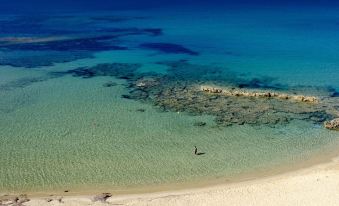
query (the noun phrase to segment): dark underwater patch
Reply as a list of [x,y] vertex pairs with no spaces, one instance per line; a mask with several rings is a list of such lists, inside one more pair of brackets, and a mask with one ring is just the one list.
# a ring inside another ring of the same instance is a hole
[[28,77],[22,78],[8,82],[8,83],[0,85],[0,91],[9,91],[13,89],[24,88],[31,85],[35,83],[37,83],[41,82],[46,81],[53,78],[57,78],[59,76],[47,75],[46,76],[32,77]]
[[274,83],[274,80],[276,80],[276,78],[268,77],[256,77],[258,78],[247,79],[243,78],[239,79],[238,80],[239,83],[237,83],[239,88],[260,89],[269,89],[282,90],[287,89],[287,86],[282,84],[276,83]]
[[339,92],[335,92],[330,96],[333,97],[339,97]]
[[24,16],[15,16],[17,17],[13,17],[6,19],[0,20],[0,34],[41,34],[43,30],[43,22],[46,20],[42,17],[32,16],[28,17]]
[[330,96],[333,97],[339,97],[339,92],[334,88],[330,86],[328,88],[329,93],[330,91]]
[[[21,67],[32,68],[42,66],[50,66],[56,63],[68,62],[80,59],[93,57],[94,52],[114,50],[127,50],[127,47],[119,45],[121,42],[120,37],[132,35],[147,35],[154,36],[162,34],[162,30],[149,28],[145,29],[131,28],[116,28],[109,32],[113,34],[105,34],[85,37],[81,37],[69,39],[60,39],[41,41],[33,41],[37,38],[27,38],[27,40],[23,38],[17,38],[1,39],[0,44],[0,50],[9,58],[4,58],[0,59],[0,65],[9,65],[17,67]],[[15,56],[15,53],[21,53],[20,55]]]
[[101,28],[96,31],[100,32],[115,33],[121,34],[120,35],[120,36],[135,35],[143,35],[158,36],[163,35],[163,30],[159,28],[139,28],[133,27],[131,28]]
[[115,22],[127,21],[135,19],[139,19],[143,18],[141,17],[112,16],[94,16],[90,17],[86,16],[62,15],[18,15],[16,16],[9,16],[1,17],[0,22],[0,34],[27,35],[39,35],[37,36],[46,35],[67,34],[85,32],[91,32],[98,28],[98,24],[103,23],[100,21]]
[[[101,76],[110,76],[126,80],[129,93],[122,95],[122,98],[140,101],[152,104],[162,111],[186,112],[195,115],[200,115],[205,114],[215,116],[215,121],[219,126],[241,125],[245,124],[254,125],[260,125],[265,124],[271,126],[282,124],[286,124],[294,120],[301,120],[321,124],[326,120],[333,118],[333,114],[327,108],[332,106],[331,101],[317,104],[300,103],[286,100],[278,99],[246,97],[230,96],[214,94],[204,92],[199,89],[201,85],[210,84],[222,85],[226,87],[235,87],[236,90],[240,88],[235,86],[244,79],[235,73],[229,73],[229,75],[222,75],[225,69],[213,66],[192,64],[187,61],[160,62],[168,67],[168,74],[146,73],[139,73],[138,70],[142,64],[114,63],[99,64],[91,67],[82,67],[62,72],[51,72],[46,76],[34,78],[24,78],[1,86],[0,89],[5,90],[16,88],[21,88],[50,79],[69,75],[86,79]],[[254,79],[248,80],[254,82],[262,87],[263,82],[272,84],[273,79],[266,77],[262,80]],[[102,85],[106,87],[114,86],[111,81],[110,83]]]
[[[50,66],[56,63],[68,62],[85,58],[91,58],[95,52],[114,50],[126,50],[128,49],[120,38],[132,35],[141,35],[158,36],[164,34],[161,28],[138,28],[134,27],[128,28],[108,28],[102,21],[125,21],[134,19],[138,19],[141,17],[109,16],[94,16],[90,17],[86,16],[60,15],[24,15],[22,16],[6,16],[0,17],[0,51],[9,58],[0,58],[0,65],[8,65],[16,67],[22,67],[31,68],[43,66]],[[40,54],[32,54],[32,52],[46,52],[46,55]],[[17,52],[21,52],[19,56],[11,55]],[[65,54],[60,53],[65,52]]]
[[2,58],[0,58],[0,65],[7,65],[11,66],[16,67],[35,68],[43,66],[51,66],[55,63],[63,63],[73,61],[80,59],[89,58],[93,58],[93,55],[89,52],[84,52],[80,51],[74,52],[69,52],[47,51],[34,51],[36,52],[28,51],[24,51],[20,52],[5,52],[2,54]]
[[[286,89],[284,92],[288,92],[292,88],[301,95],[306,86],[299,88],[276,84],[274,82],[275,78],[266,77],[244,80],[243,76],[228,71],[222,68],[213,66],[192,64],[184,60],[178,61],[159,62],[157,63],[169,66],[167,74],[137,73],[132,75],[127,80],[129,93],[122,95],[122,98],[140,101],[152,104],[163,111],[186,112],[195,115],[199,115],[206,114],[215,116],[215,121],[219,126],[241,125],[245,124],[254,125],[260,125],[265,124],[271,126],[282,124],[286,124],[294,120],[301,120],[311,122],[317,124],[321,124],[326,120],[333,118],[332,114],[327,112],[326,107],[331,106],[326,103],[322,104],[313,104],[301,103],[278,99],[257,98],[249,97],[227,96],[205,93],[200,90],[200,85],[209,84],[222,85],[236,89],[240,89],[237,85],[242,83],[251,89],[253,87],[261,89],[270,89],[267,91],[277,91],[271,87],[277,87],[279,91]],[[315,92],[324,92],[327,94],[328,90],[324,90],[324,88],[310,88],[318,91]]]
[[174,79],[188,80],[203,81],[213,81],[219,83],[230,85],[241,88],[260,89],[267,89],[284,90],[288,89],[286,85],[284,85],[274,82],[277,79],[270,77],[265,77],[247,78],[242,75],[221,67],[208,65],[200,65],[192,64],[185,60],[181,60],[177,61],[172,61],[156,62],[159,64],[168,66],[167,73]]
[[[8,91],[14,89],[20,88],[24,88],[33,84],[45,81],[56,78],[62,77],[66,75],[71,75],[75,77],[80,77],[85,79],[100,76],[110,76],[123,79],[123,78],[127,77],[131,78],[135,77],[137,69],[141,67],[141,64],[116,63],[107,63],[105,64],[99,64],[92,67],[82,67],[66,71],[58,72],[49,72],[45,75],[37,77],[28,77],[22,78],[0,85],[0,91]],[[118,85],[114,82],[110,81],[102,85],[105,87],[111,87]]]
[[135,74],[135,73],[141,66],[141,64],[118,63],[117,63],[107,63],[103,64],[99,64],[95,66],[91,67],[82,67],[75,69],[70,70],[63,72],[54,72],[50,73],[51,75],[58,76],[68,75],[69,74],[75,77],[87,78],[91,78],[99,76],[110,76],[122,79],[132,78]]
[[129,16],[114,16],[109,15],[105,16],[98,16],[90,17],[91,20],[96,21],[110,22],[111,23],[122,22],[134,20],[146,19],[147,17],[138,16],[140,17]]
[[174,54],[186,54],[190,55],[195,56],[199,55],[199,53],[195,51],[189,49],[183,46],[178,44],[168,43],[144,43],[139,45],[140,48],[153,50],[165,53]]
[[117,50],[125,50],[128,48],[112,44],[112,42],[108,42],[117,38],[117,35],[106,35],[104,36],[79,38],[71,39],[58,40],[42,42],[26,43],[11,44],[2,46],[4,48],[14,50],[22,50],[43,51],[94,51]]

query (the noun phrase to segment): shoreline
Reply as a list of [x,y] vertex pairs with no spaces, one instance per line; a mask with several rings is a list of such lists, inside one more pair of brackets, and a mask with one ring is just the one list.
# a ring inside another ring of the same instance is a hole
[[89,205],[219,205],[227,203],[229,205],[250,205],[254,203],[257,205],[269,205],[270,202],[275,202],[275,205],[336,205],[339,200],[339,155],[329,162],[315,165],[311,167],[289,172],[283,174],[235,183],[229,183],[205,187],[170,191],[163,191],[150,193],[118,195],[114,195],[103,200],[93,201],[99,196],[91,195],[76,195],[62,197],[57,195],[53,196],[39,197],[35,197],[23,204],[28,206],[47,205],[72,205],[76,206]]
[[[153,187],[140,187],[136,190],[120,189],[119,192],[106,189],[102,189],[78,192],[77,191],[64,193],[60,192],[27,193],[29,201],[23,204],[35,206],[43,204],[58,205],[98,205],[110,203],[126,205],[149,205],[149,199],[156,199],[161,201],[153,205],[167,205],[166,200],[178,202],[173,205],[186,205],[186,201],[192,202],[192,205],[198,205],[200,204],[191,199],[187,200],[187,196],[197,198],[204,202],[206,195],[211,199],[207,201],[213,201],[214,199],[209,193],[222,193],[226,198],[229,191],[237,190],[240,188],[256,187],[260,188],[264,185],[269,184],[277,184],[278,186],[283,183],[286,184],[293,180],[294,182],[304,178],[312,180],[327,177],[330,175],[335,177],[331,182],[338,185],[335,189],[339,191],[339,152],[335,150],[336,146],[333,150],[322,153],[315,158],[311,158],[306,161],[291,167],[284,166],[276,168],[274,173],[271,170],[265,174],[255,175],[252,177],[247,176],[247,178],[228,181],[224,178],[216,179],[214,181],[203,181],[198,184],[184,183],[169,184]],[[103,201],[94,201],[92,200],[99,197],[106,193],[112,195]],[[212,205],[214,203],[204,203],[199,205]],[[0,192],[2,199],[6,193]],[[323,187],[329,187],[326,183]],[[237,197],[241,198],[237,194],[233,194]],[[185,201],[185,203],[180,203],[180,201]],[[245,204],[251,204],[250,201]],[[272,186],[272,190],[275,188]],[[122,201],[125,203],[120,203]]]

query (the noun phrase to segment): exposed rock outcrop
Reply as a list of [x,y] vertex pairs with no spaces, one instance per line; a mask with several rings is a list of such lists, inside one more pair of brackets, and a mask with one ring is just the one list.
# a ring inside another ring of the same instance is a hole
[[157,86],[159,84],[158,80],[157,80],[154,78],[143,78],[139,79],[136,83],[136,86],[139,88],[147,88]]
[[324,124],[325,128],[332,130],[336,130],[339,131],[339,118],[335,118],[337,119],[334,119],[330,121],[326,121]]
[[232,88],[221,88],[209,86],[201,86],[200,90],[206,92],[210,93],[221,94],[227,96],[232,96],[253,97],[258,97],[273,98],[287,100],[292,100],[300,102],[318,103],[319,102],[318,98],[313,96],[295,95],[291,95],[283,93],[272,92],[268,91],[259,91],[243,90]]

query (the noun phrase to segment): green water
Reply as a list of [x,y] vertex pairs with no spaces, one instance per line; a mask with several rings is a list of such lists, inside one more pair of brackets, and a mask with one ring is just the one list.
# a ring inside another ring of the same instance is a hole
[[[106,88],[101,85],[111,79],[106,77],[84,80],[67,76],[38,83],[2,94],[1,100],[14,111],[1,113],[0,123],[1,127],[0,164],[0,191],[31,191],[60,190],[68,188],[125,187],[146,186],[177,182],[195,181],[202,178],[215,177],[225,177],[234,178],[247,172],[254,172],[260,169],[269,169],[286,163],[291,164],[308,158],[328,144],[337,142],[337,133],[328,131],[320,127],[316,127],[308,123],[298,122],[275,128],[267,127],[234,126],[230,127],[217,127],[213,121],[213,117],[205,116],[192,116],[182,113],[160,112],[156,107],[120,97],[127,92],[123,80],[113,79],[119,86]],[[200,156],[192,155],[195,144],[205,154]],[[202,127],[192,126],[197,121],[206,121],[208,126]],[[136,111],[143,108],[145,112]]]

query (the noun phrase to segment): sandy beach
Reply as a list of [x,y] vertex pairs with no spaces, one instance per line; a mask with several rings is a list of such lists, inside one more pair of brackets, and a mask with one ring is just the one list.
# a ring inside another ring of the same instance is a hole
[[[317,165],[309,168],[271,177],[238,183],[214,186],[205,188],[163,192],[146,194],[113,196],[108,198],[100,198],[100,194],[89,196],[53,196],[33,198],[28,197],[29,201],[22,203],[22,205],[32,206],[49,205],[81,206],[86,205],[154,205],[158,206],[163,205],[234,205],[239,206],[258,205],[276,205],[280,206],[287,205],[328,205],[339,205],[339,158],[335,158],[329,163]],[[10,202],[3,201],[1,205],[5,205]]]

